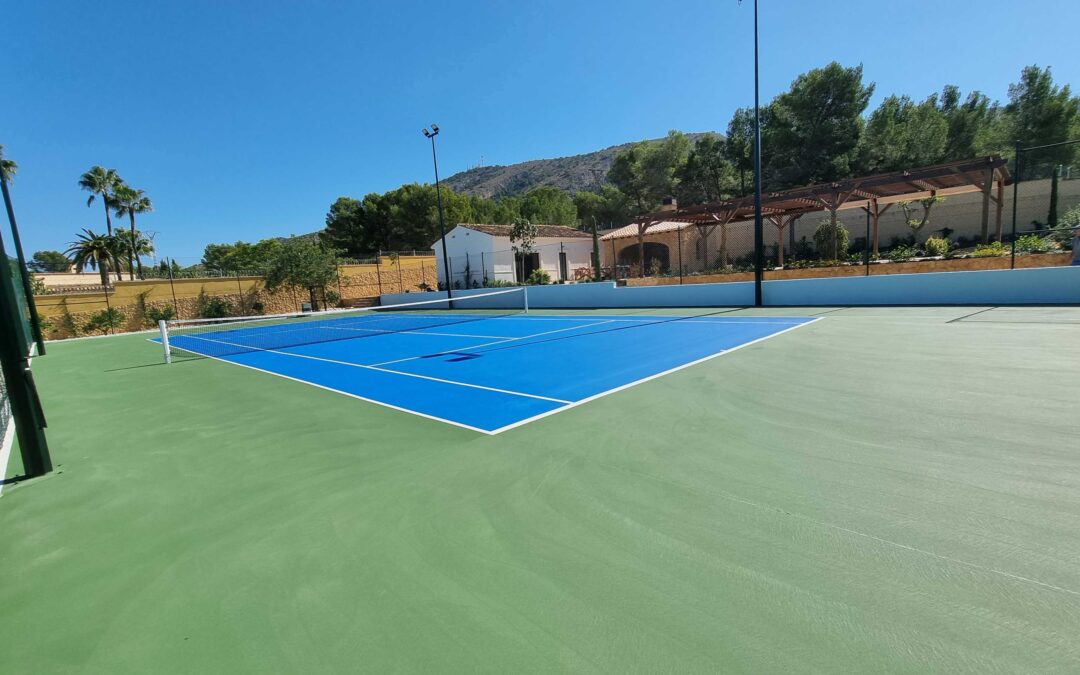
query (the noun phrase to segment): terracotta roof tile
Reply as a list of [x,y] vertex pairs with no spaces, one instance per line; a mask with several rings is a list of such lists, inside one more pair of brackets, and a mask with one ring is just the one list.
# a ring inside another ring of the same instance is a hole
[[[552,238],[589,238],[592,234],[579,230],[564,226],[537,224],[537,237]],[[458,226],[495,236],[509,236],[511,231],[511,225],[489,224],[481,224],[459,223]]]

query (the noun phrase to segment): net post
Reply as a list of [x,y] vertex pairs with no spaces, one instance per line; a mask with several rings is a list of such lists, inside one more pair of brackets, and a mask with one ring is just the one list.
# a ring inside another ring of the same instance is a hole
[[158,321],[158,325],[161,335],[166,365],[172,363],[167,324],[165,320],[162,319]]
[[529,312],[528,287],[529,286],[523,286],[523,303],[524,313],[528,314]]

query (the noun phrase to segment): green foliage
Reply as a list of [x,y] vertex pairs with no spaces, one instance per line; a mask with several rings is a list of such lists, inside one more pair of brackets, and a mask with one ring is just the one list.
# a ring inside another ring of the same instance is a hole
[[491,279],[484,283],[484,287],[489,288],[498,288],[515,287],[521,285],[511,281]]
[[1009,256],[1011,253],[1011,249],[1000,241],[995,241],[988,244],[981,244],[977,245],[974,251],[971,255],[976,258],[991,257],[998,257]]
[[169,321],[175,318],[175,312],[173,306],[169,305],[152,305],[145,308],[144,315],[147,322],[151,325],[156,325],[160,320]]
[[526,281],[527,285],[543,285],[551,283],[551,278],[547,271],[540,269],[534,269],[531,273]]
[[627,196],[638,214],[654,210],[664,198],[676,195],[677,173],[686,160],[689,153],[689,142],[683,133],[672,130],[663,141],[655,142],[642,141],[621,151],[615,158],[607,179]]
[[337,307],[341,300],[340,294],[332,290],[328,289],[324,291],[324,299],[327,307]]
[[535,223],[573,226],[577,224],[578,216],[575,203],[567,193],[558,188],[547,186],[540,186],[526,193],[520,204],[520,217],[531,221]]
[[783,188],[833,180],[851,175],[857,159],[857,149],[865,124],[862,115],[874,90],[874,84],[864,85],[862,66],[846,68],[835,62],[822,68],[814,69],[796,78],[788,91],[776,97],[765,111],[762,127],[763,143],[769,154],[764,166],[765,176],[771,188]]
[[97,164],[82,175],[78,183],[82,189],[91,193],[87,201],[87,207],[91,206],[99,195],[102,199],[105,211],[108,237],[113,234],[110,212],[114,192],[117,187],[123,184],[123,180],[115,169],[107,169]]
[[[1033,65],[1024,68],[1018,83],[1010,85],[1008,91],[1010,102],[1005,108],[1005,122],[1008,138],[1018,140],[1023,148],[1049,144],[1073,137],[1080,126],[1080,98],[1073,96],[1069,85],[1058,86],[1054,84],[1050,67],[1043,69]],[[1064,146],[1040,151],[1038,161],[1053,165],[1070,163],[1076,154],[1076,146]]]
[[1048,237],[1063,248],[1071,248],[1075,235],[1075,231],[1080,225],[1080,203],[1059,216],[1058,221],[1058,225],[1048,233]]
[[108,308],[93,314],[83,326],[83,330],[87,333],[97,333],[101,334],[110,333],[123,325],[126,317],[123,312],[116,308]]
[[752,177],[753,167],[753,151],[754,125],[753,110],[748,108],[739,108],[734,113],[728,125],[725,141],[725,154],[739,178],[739,195],[746,195],[749,187],[748,176]]
[[937,106],[937,96],[932,96],[917,105],[907,96],[888,96],[871,115],[868,121],[863,146],[862,170],[870,173],[885,172],[917,167],[942,162],[946,155],[948,140],[949,124],[946,116]]
[[43,278],[35,276],[31,276],[30,279],[31,291],[33,295],[43,295],[47,293],[47,288]]
[[913,238],[917,239],[918,232],[926,225],[930,222],[930,213],[933,206],[938,203],[945,201],[945,199],[932,194],[931,196],[917,201],[922,208],[922,212],[921,217],[914,217],[910,201],[902,201],[898,202],[904,212],[906,224],[911,228]]
[[18,167],[17,163],[4,157],[3,145],[0,143],[0,176],[9,183],[17,172]]
[[199,294],[196,299],[196,312],[200,318],[223,318],[230,315],[231,306],[227,299],[219,296],[212,296],[206,293],[205,289],[201,289]]
[[307,237],[289,239],[285,242],[277,254],[269,263],[264,277],[267,291],[272,293],[279,288],[308,289],[313,308],[317,305],[318,292],[338,280],[338,262],[336,252],[320,241]]
[[71,265],[71,262],[67,256],[58,251],[48,250],[35,252],[28,263],[28,267],[32,270],[38,272],[67,272]]
[[234,273],[258,271],[266,269],[269,265],[280,253],[283,247],[281,240],[275,239],[265,239],[255,244],[239,241],[234,244],[210,244],[205,247],[202,259],[202,264],[206,269],[228,273]]
[[688,205],[716,201],[733,196],[739,189],[735,169],[728,158],[724,140],[712,134],[706,134],[699,138],[683,164],[676,168],[675,174],[677,182],[674,192],[680,204]]
[[970,92],[962,103],[960,89],[953,85],[946,85],[942,91],[939,108],[947,123],[948,131],[943,161],[961,160],[995,152],[994,148],[990,147],[1001,112],[996,103],[992,104],[987,96],[977,91]]
[[918,254],[918,250],[912,246],[904,245],[900,245],[892,248],[886,255],[888,259],[894,262],[902,262],[907,261],[914,257]]
[[605,229],[624,226],[633,219],[633,206],[628,197],[618,189],[609,185],[605,185],[597,192],[579,192],[574,195],[574,204],[577,211],[581,229],[591,229],[594,223],[600,229]]
[[58,329],[62,335],[69,337],[77,337],[80,333],[79,327],[68,307],[67,302],[67,298],[63,298],[60,302],[61,314],[58,323]]
[[120,253],[123,247],[121,243],[115,236],[97,234],[88,229],[83,229],[82,233],[76,236],[76,241],[71,243],[65,254],[71,258],[77,272],[81,272],[88,267],[99,271],[102,285],[107,286],[109,282],[108,273],[111,266],[118,270],[121,266]]
[[813,237],[817,251],[820,256],[829,260],[838,260],[847,255],[850,239],[850,233],[838,219],[834,227],[831,219],[827,218],[822,220],[814,232]]
[[1045,253],[1058,250],[1059,246],[1053,239],[1035,234],[1028,234],[1017,237],[1015,249],[1019,253]]
[[534,249],[535,240],[538,231],[537,226],[526,218],[518,217],[512,224],[509,238],[513,251],[518,254],[526,254],[531,253]]
[[933,237],[929,237],[926,241],[924,245],[927,254],[931,256],[937,256],[942,257],[947,255],[951,247],[949,240],[945,238]]

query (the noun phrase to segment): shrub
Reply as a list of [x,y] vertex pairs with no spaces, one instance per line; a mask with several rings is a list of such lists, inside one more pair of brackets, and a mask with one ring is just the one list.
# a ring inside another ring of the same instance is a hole
[[324,290],[324,300],[327,307],[337,307],[341,299],[340,295],[336,291],[330,290]]
[[894,262],[903,262],[915,257],[918,252],[914,247],[905,245],[898,245],[890,250],[886,256],[886,257]]
[[148,306],[145,310],[144,315],[148,323],[155,326],[160,320],[169,321],[175,318],[175,313],[174,308],[170,305],[162,306]]
[[977,245],[971,257],[981,258],[984,257],[1000,257],[1010,255],[1010,248],[998,241],[987,244],[983,244]]
[[845,258],[849,246],[850,234],[839,219],[834,227],[830,219],[824,219],[815,231],[813,237],[819,256],[837,260]]
[[947,255],[951,247],[948,238],[929,237],[926,241],[924,245],[927,254],[931,256],[943,256]]
[[550,275],[545,271],[541,269],[534,269],[528,278],[526,283],[530,285],[542,285],[551,283]]
[[83,330],[88,333],[93,333],[97,332],[103,334],[110,332],[122,326],[126,318],[123,312],[115,308],[109,308],[100,311],[92,315],[84,325]]
[[1016,250],[1020,253],[1044,253],[1058,249],[1057,243],[1048,237],[1046,238],[1033,234],[1028,234],[1017,237],[1016,244]]
[[74,318],[67,305],[67,297],[60,301],[61,315],[59,320],[58,331],[62,337],[77,337],[80,332],[79,327]]
[[519,285],[514,282],[503,280],[489,280],[485,282],[485,287],[490,288],[496,288],[515,287]]
[[217,296],[210,296],[203,289],[198,296],[196,302],[196,308],[198,315],[202,318],[223,318],[229,315],[230,311],[230,306],[228,301],[224,298]]

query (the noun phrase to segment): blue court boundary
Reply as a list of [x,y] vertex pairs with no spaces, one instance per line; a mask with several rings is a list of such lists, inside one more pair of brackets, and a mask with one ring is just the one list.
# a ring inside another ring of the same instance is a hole
[[[466,361],[490,354],[484,347],[533,347],[549,360],[532,358],[534,373],[556,370],[561,352],[543,354],[545,343],[569,340],[573,350],[573,339],[603,336],[600,348],[611,351],[613,359],[634,357],[633,340],[636,331],[645,327],[659,328],[661,339],[669,326],[704,323],[732,344],[682,361],[676,352],[665,353],[665,359],[678,361],[670,367],[651,369],[648,361],[637,364],[640,375],[588,395],[558,394],[545,391],[534,393],[491,386],[482,382],[443,378],[429,373],[386,369],[383,362],[363,363],[348,359],[363,356],[348,348],[352,342],[368,343],[369,335],[330,343],[295,347],[317,353],[298,353],[291,348],[256,350],[221,357],[172,343],[175,349],[316,387],[380,406],[492,436],[685,369],[819,321],[822,317],[723,317],[712,314],[681,316],[529,314],[510,317],[483,317],[471,325],[510,320],[532,323],[536,321],[577,322],[581,325],[511,337],[504,337],[477,345],[439,349],[435,344],[403,358],[389,360],[389,364],[404,362],[443,364]],[[382,340],[405,340],[398,335],[419,335],[438,342],[440,337],[487,338],[482,325],[480,334],[445,334],[438,328],[399,331],[378,337]],[[475,408],[463,415],[449,402],[450,410],[416,404],[417,399],[456,400],[474,397]],[[549,334],[567,332],[611,323],[625,323],[630,325],[531,341]],[[739,339],[737,325],[752,324],[760,334],[749,339]],[[358,372],[387,382],[357,386]],[[590,382],[590,373],[566,372],[567,379]],[[508,411],[521,397],[537,400],[535,404]],[[411,388],[412,392],[403,396],[409,403],[394,400],[395,390]],[[594,378],[602,379],[604,363],[596,363]],[[629,348],[626,340],[612,339],[612,335],[631,337]],[[510,355],[510,366],[520,365]],[[482,369],[481,374],[490,375],[491,371]]]

